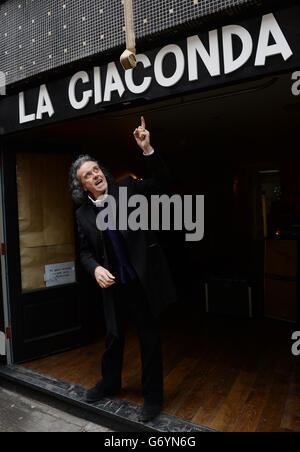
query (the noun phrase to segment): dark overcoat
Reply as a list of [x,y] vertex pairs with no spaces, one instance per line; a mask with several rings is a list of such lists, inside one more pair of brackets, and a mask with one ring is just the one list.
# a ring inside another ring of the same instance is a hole
[[[120,232],[124,238],[129,258],[143,288],[151,309],[155,317],[159,316],[167,306],[176,301],[176,293],[166,258],[154,232],[150,230],[146,231],[140,230],[134,231],[128,230]],[[76,217],[79,240],[81,263],[93,278],[96,267],[101,266],[109,270],[110,266],[103,233],[97,227],[96,223],[97,211],[91,201],[87,200],[76,212]],[[128,198],[135,194],[142,194],[148,197],[152,194],[161,193],[166,190],[169,180],[169,174],[159,154],[155,152],[150,156],[144,157],[149,170],[150,177],[144,180],[136,180],[131,177],[127,177],[116,184],[108,184],[108,193],[115,197],[118,211],[119,187],[127,187]],[[108,333],[118,336],[115,307],[114,286],[102,290],[104,311]]]

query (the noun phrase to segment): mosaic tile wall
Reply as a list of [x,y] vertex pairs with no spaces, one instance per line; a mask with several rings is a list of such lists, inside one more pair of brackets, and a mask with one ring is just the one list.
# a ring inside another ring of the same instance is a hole
[[[46,71],[63,66],[75,61],[124,45],[125,41],[124,10],[123,0],[10,0],[0,1],[0,71],[4,72],[6,77],[6,84],[10,85],[16,82]],[[186,23],[223,10],[241,5],[252,4],[258,0],[134,0],[134,16],[137,40],[180,24]]]

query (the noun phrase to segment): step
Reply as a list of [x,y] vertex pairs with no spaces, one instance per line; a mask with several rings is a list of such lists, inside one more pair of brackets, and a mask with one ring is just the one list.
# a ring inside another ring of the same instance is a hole
[[142,407],[135,404],[115,398],[105,398],[96,403],[90,404],[84,401],[84,396],[86,389],[81,387],[25,368],[17,365],[0,365],[0,377],[28,387],[56,398],[85,410],[99,415],[103,421],[103,425],[111,425],[115,431],[150,432],[184,432],[188,433],[195,432],[214,432],[214,430],[201,426],[167,414],[162,413],[150,422],[144,423],[139,421],[138,416]]

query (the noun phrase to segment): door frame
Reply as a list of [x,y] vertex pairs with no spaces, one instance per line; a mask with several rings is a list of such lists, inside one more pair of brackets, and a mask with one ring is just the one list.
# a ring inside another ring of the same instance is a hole
[[[86,321],[83,304],[81,286],[78,276],[80,272],[76,266],[77,282],[71,284],[40,289],[23,293],[21,289],[21,265],[18,215],[18,198],[16,179],[16,152],[49,154],[57,153],[54,147],[43,143],[42,148],[37,145],[20,147],[20,143],[15,143],[13,137],[7,137],[2,154],[2,187],[4,236],[7,250],[6,256],[2,256],[5,264],[2,268],[2,276],[5,275],[4,281],[6,290],[7,314],[6,321],[11,333],[9,342],[10,350],[8,364],[19,363],[38,358],[69,349],[73,347],[83,345],[87,336]],[[24,312],[24,307],[31,303],[35,304],[38,299],[40,293],[42,303],[50,303],[54,300],[66,300],[67,303],[74,299],[75,319],[77,315],[78,322],[71,327],[39,338],[27,341],[25,337],[23,318]],[[63,154],[78,154],[78,149],[63,149]],[[40,345],[39,340],[46,342],[44,348]],[[77,246],[75,241],[75,251]]]
[[9,366],[13,361],[12,350],[12,346],[9,332],[11,331],[10,326],[10,311],[9,296],[7,279],[6,242],[5,219],[5,209],[3,191],[3,157],[4,145],[2,144],[0,148],[0,200],[1,204],[0,207],[0,242],[1,246],[0,261],[1,270],[0,287],[0,320],[2,316],[2,321],[0,325],[0,329],[4,332],[6,339],[6,360],[5,356],[1,357],[1,362],[6,362]]

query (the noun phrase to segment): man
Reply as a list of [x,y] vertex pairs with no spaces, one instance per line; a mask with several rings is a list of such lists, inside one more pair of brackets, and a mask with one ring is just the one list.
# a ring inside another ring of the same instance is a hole
[[126,187],[128,195],[141,194],[148,196],[154,193],[161,193],[168,185],[168,173],[160,157],[153,149],[150,142],[150,133],[146,129],[145,121],[142,116],[140,125],[134,132],[134,136],[144,155],[145,162],[148,166],[151,177],[142,181],[127,177],[115,185],[105,169],[101,169],[97,161],[88,156],[81,156],[73,163],[70,174],[73,199],[78,199],[78,193],[83,204],[76,213],[80,247],[80,258],[83,265],[103,290],[103,302],[107,331],[105,351],[102,358],[102,380],[93,388],[87,391],[86,401],[95,402],[108,395],[115,395],[120,391],[125,331],[125,321],[128,310],[132,310],[136,318],[141,349],[142,367],[142,384],[144,404],[140,417],[141,421],[149,421],[159,414],[163,403],[163,370],[159,316],[166,306],[175,301],[176,297],[168,266],[153,231],[109,230],[102,231],[97,228],[96,221],[97,216],[104,208],[107,195],[113,196],[118,206],[119,188]]

